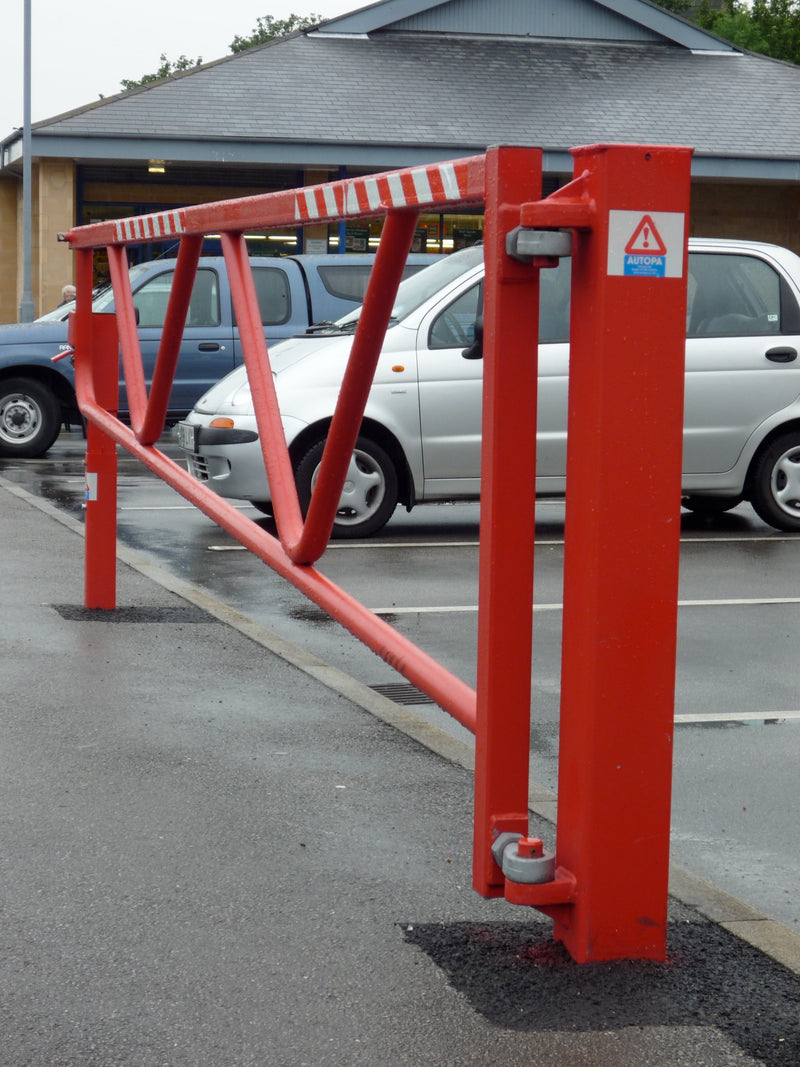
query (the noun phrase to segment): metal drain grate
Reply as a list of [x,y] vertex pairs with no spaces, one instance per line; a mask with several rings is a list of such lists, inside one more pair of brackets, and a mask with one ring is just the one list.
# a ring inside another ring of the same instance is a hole
[[403,683],[390,683],[369,686],[369,688],[396,703],[402,705],[411,705],[434,704],[435,702],[432,698],[411,684]]
[[219,623],[217,619],[200,608],[192,605],[127,607],[120,607],[113,609],[86,608],[80,605],[64,604],[52,604],[53,609],[65,620],[82,622],[93,621],[112,623],[143,624],[157,623],[180,624],[208,624]]

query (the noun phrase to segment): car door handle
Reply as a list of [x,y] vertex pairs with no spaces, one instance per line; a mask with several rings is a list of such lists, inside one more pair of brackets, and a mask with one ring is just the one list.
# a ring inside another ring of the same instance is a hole
[[778,363],[790,363],[797,359],[798,352],[795,348],[789,347],[777,347],[768,350],[765,355],[768,360]]
[[201,342],[198,346],[199,351],[219,351],[221,347],[219,343],[211,342]]

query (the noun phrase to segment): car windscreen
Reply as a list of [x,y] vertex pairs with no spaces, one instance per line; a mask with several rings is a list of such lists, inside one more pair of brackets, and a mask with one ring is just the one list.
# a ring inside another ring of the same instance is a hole
[[[393,322],[401,321],[423,304],[445,286],[483,261],[483,246],[473,246],[448,256],[402,281],[399,287],[391,318]],[[337,326],[344,329],[352,329],[360,314],[360,307],[337,321]]]
[[[114,295],[110,283],[95,289],[94,297],[91,309],[95,312],[109,312],[113,310]],[[76,301],[72,300],[37,318],[36,322],[49,322],[66,320],[70,312],[76,311]],[[145,264],[131,266],[129,273],[132,287],[136,290],[136,281],[143,274],[147,274],[148,268]]]

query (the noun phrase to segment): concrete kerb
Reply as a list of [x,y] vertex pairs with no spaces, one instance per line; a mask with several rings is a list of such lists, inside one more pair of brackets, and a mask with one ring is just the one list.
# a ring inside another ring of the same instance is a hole
[[[163,588],[199,608],[350,701],[366,712],[403,733],[440,757],[469,771],[474,771],[474,747],[451,735],[371,689],[332,665],[185,581],[171,574],[140,553],[117,544],[117,559]],[[675,862],[671,862],[669,881],[670,895],[796,974],[800,975],[800,933],[763,914]],[[0,475],[0,487],[82,537],[85,533],[84,524]],[[529,808],[533,815],[554,826],[557,820],[557,794],[531,779],[529,783]]]

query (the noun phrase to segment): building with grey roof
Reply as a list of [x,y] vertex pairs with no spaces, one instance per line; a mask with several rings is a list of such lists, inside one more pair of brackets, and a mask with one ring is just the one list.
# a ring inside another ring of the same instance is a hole
[[[571,177],[570,147],[599,141],[690,145],[694,148],[691,232],[772,240],[800,250],[800,68],[748,53],[643,0],[384,0],[307,30],[34,124],[32,132],[34,171],[34,294],[37,314],[53,306],[72,269],[69,251],[55,236],[76,224],[474,154],[499,143],[541,146],[548,191]],[[15,319],[21,290],[21,133],[15,132],[0,142],[0,319]],[[270,249],[296,249],[311,241],[343,249],[349,236],[337,227],[278,233]],[[422,219],[429,247],[438,250],[459,229],[480,229],[480,217],[434,217]]]

